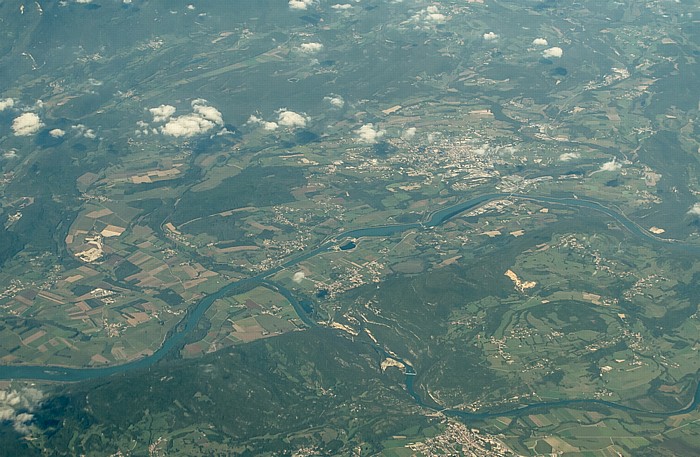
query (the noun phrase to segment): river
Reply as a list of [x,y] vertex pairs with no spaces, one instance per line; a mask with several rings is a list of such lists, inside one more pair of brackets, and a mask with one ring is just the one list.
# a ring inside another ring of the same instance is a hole
[[[527,200],[544,204],[583,208],[603,213],[616,221],[632,234],[647,241],[667,248],[700,253],[700,245],[692,245],[662,238],[650,233],[621,213],[595,201],[575,198],[562,198],[501,193],[488,193],[431,213],[424,222],[380,226],[354,229],[339,233],[332,238],[280,265],[257,275],[230,283],[213,293],[202,298],[167,336],[160,348],[151,355],[125,364],[100,368],[70,368],[55,366],[7,365],[0,367],[0,380],[40,380],[64,382],[73,382],[99,378],[138,369],[147,368],[159,361],[171,351],[184,343],[187,335],[194,330],[207,309],[218,299],[247,286],[262,284],[275,288],[290,301],[303,322],[308,326],[317,325],[289,291],[278,285],[267,282],[266,278],[323,252],[327,252],[347,238],[384,237],[409,230],[435,228],[458,215],[493,201],[504,199]],[[535,410],[586,404],[604,406],[633,413],[658,416],[670,416],[684,414],[695,409],[700,401],[700,383],[687,407],[676,411],[661,412],[645,411],[608,401],[593,399],[577,399],[535,403],[497,412],[467,412],[455,410],[441,410],[443,413],[464,419],[482,419],[498,416],[517,416]],[[424,403],[413,387],[416,374],[412,367],[399,358],[392,357],[406,365],[406,389],[419,405],[432,409],[436,408]],[[382,347],[374,347],[386,355]]]

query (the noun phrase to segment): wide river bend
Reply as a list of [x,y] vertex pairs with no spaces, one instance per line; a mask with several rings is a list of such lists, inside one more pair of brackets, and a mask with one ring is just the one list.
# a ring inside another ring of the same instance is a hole
[[[182,320],[168,335],[161,346],[151,355],[135,361],[120,365],[97,368],[71,368],[56,366],[0,365],[0,380],[41,380],[63,382],[73,382],[99,378],[152,366],[175,348],[184,344],[186,338],[195,328],[206,311],[216,300],[244,287],[266,283],[266,279],[284,269],[290,268],[303,261],[330,250],[347,238],[384,237],[414,229],[430,229],[441,225],[458,215],[493,201],[504,199],[527,200],[544,204],[586,209],[603,213],[613,219],[632,234],[653,244],[667,248],[700,253],[700,245],[693,245],[658,237],[643,228],[620,212],[593,200],[501,193],[489,193],[434,212],[421,222],[360,228],[342,232],[278,266],[254,276],[229,283],[217,291],[203,298],[189,310]],[[518,407],[510,410],[493,412],[485,411],[473,413],[455,410],[442,410],[447,414],[465,419],[482,419],[498,416],[517,416],[536,410],[579,405],[597,405],[644,415],[669,416],[684,414],[697,408],[700,399],[700,382],[686,408],[675,411],[659,412],[645,411],[612,402],[595,399],[577,399],[535,403]],[[278,289],[291,303],[304,323],[312,327],[316,324],[289,291],[276,285]],[[426,405],[415,391],[412,385],[417,373],[407,364],[406,377],[406,389],[418,404],[432,409],[432,405]]]

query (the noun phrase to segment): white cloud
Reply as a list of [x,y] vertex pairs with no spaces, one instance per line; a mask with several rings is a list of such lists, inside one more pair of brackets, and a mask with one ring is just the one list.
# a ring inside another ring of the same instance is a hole
[[9,150],[3,153],[3,155],[2,155],[4,159],[13,159],[17,157],[17,153],[16,150],[12,149]]
[[157,123],[163,122],[170,118],[174,114],[176,110],[175,106],[167,105],[162,105],[154,108],[150,108],[149,111],[153,116],[153,121]]
[[44,125],[38,115],[34,113],[28,112],[19,116],[13,120],[12,129],[15,136],[27,136],[35,133]]
[[246,124],[251,125],[258,125],[262,126],[266,130],[271,131],[275,130],[280,126],[275,122],[269,122],[262,119],[254,115],[251,115],[246,123]]
[[92,2],[92,0],[75,0],[76,3],[81,4],[88,4]]
[[278,118],[278,124],[281,126],[291,128],[301,128],[305,127],[308,119],[305,115],[284,109],[279,111]]
[[208,105],[206,100],[200,99],[196,99],[191,104],[193,111],[192,113],[170,118],[166,124],[161,127],[161,132],[165,135],[176,137],[189,137],[208,132],[218,125],[223,125],[223,118],[221,113],[215,108]]
[[139,134],[148,135],[149,133],[149,129],[150,127],[148,123],[140,120],[136,123],[138,128],[135,133]]
[[12,108],[14,105],[14,100],[11,98],[8,98],[0,100],[0,111],[4,111],[6,109]]
[[687,214],[696,217],[700,217],[700,203],[695,203],[687,212]]
[[486,41],[493,41],[497,39],[498,39],[499,35],[491,31],[483,34],[483,39]]
[[533,40],[532,44],[536,46],[548,46],[548,41],[544,38],[537,38]]
[[563,50],[559,47],[552,47],[545,50],[544,50],[542,54],[544,58],[558,58],[562,57],[563,54]]
[[193,113],[180,116],[172,119],[165,124],[161,129],[162,133],[169,136],[180,137],[188,137],[207,132],[213,128],[215,124],[197,114]]
[[580,158],[580,154],[575,152],[570,152],[568,153],[564,153],[559,156],[559,160],[564,162],[574,160]]
[[289,0],[288,5],[289,3],[289,8],[295,10],[307,10],[309,6],[311,6],[314,2],[314,0]]
[[438,7],[434,5],[431,5],[415,14],[412,18],[412,21],[417,22],[421,22],[429,24],[427,25],[444,23],[448,19],[444,14],[440,13]]
[[324,97],[324,101],[330,104],[332,107],[337,108],[342,108],[345,103],[344,99],[341,96],[332,94],[329,96]]
[[12,422],[14,428],[17,432],[25,434],[29,433],[29,425],[33,418],[32,412],[41,402],[43,398],[43,392],[34,388],[24,388],[20,390],[0,390],[0,420]]
[[337,10],[347,10],[352,8],[352,5],[350,4],[335,4],[330,7]]
[[293,274],[292,280],[296,283],[301,283],[305,278],[305,274],[303,271],[299,271]]
[[60,138],[64,136],[66,132],[64,130],[57,128],[56,128],[49,131],[50,136],[54,138]]
[[439,12],[437,6],[431,5],[426,8],[426,20],[430,22],[439,23],[445,22],[446,16],[440,13]]
[[427,15],[426,19],[430,22],[438,23],[442,23],[446,21],[446,16],[440,13],[431,13]]
[[300,45],[299,49],[302,53],[311,54],[316,53],[322,50],[324,46],[320,43],[314,42],[310,43],[304,43]]
[[356,132],[360,141],[371,144],[374,144],[384,136],[386,132],[385,130],[376,130],[373,124],[369,123],[362,126]]
[[86,126],[82,124],[76,124],[78,125],[74,125],[70,128],[76,130],[78,135],[89,139],[95,139],[96,137],[94,130],[90,129]]
[[203,99],[197,99],[192,102],[192,106],[195,113],[199,114],[201,117],[214,123],[218,125],[223,125],[223,118],[221,113],[215,108],[207,105],[207,101]]
[[413,138],[415,136],[417,128],[413,127],[409,127],[402,132],[401,137],[401,138],[405,140],[409,140]]
[[277,122],[273,122],[267,121],[255,115],[251,115],[246,123],[248,125],[256,125],[261,126],[266,130],[270,131],[275,130],[279,127],[286,127],[291,129],[298,128],[304,128],[309,120],[308,116],[285,109],[280,109],[278,112],[278,118]]
[[622,165],[614,160],[616,159],[614,159],[610,161],[605,163],[600,167],[600,171],[617,171],[621,169]]

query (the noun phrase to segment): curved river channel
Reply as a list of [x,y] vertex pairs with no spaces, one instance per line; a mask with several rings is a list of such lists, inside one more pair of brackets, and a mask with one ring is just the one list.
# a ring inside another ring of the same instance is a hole
[[[0,367],[0,380],[42,380],[62,382],[75,382],[103,377],[149,367],[159,361],[172,350],[183,344],[187,335],[194,330],[207,309],[218,299],[246,286],[262,284],[275,288],[291,302],[302,321],[308,326],[317,325],[288,290],[266,282],[266,278],[324,252],[330,251],[346,238],[383,237],[414,229],[430,229],[441,225],[455,216],[495,200],[506,199],[528,200],[540,203],[587,209],[603,213],[616,221],[632,234],[653,244],[686,252],[700,252],[700,245],[691,245],[658,237],[644,229],[623,214],[595,201],[572,198],[562,198],[502,193],[489,193],[431,213],[424,222],[378,226],[345,231],[292,259],[278,266],[254,276],[230,283],[213,293],[202,298],[185,316],[182,320],[168,335],[159,349],[149,356],[126,364],[101,368],[72,368],[53,366],[6,365]],[[455,410],[440,410],[445,414],[466,419],[481,419],[499,416],[518,416],[535,409],[545,409],[585,404],[604,406],[632,413],[657,416],[670,416],[684,414],[695,409],[700,401],[700,382],[692,399],[686,407],[677,411],[661,412],[646,411],[607,401],[594,399],[577,399],[535,403],[504,411],[473,413]],[[417,373],[401,359],[389,356],[406,364],[406,389],[419,405],[432,409],[436,408],[423,402],[414,389],[413,382]],[[388,355],[381,347],[374,347],[384,355]]]

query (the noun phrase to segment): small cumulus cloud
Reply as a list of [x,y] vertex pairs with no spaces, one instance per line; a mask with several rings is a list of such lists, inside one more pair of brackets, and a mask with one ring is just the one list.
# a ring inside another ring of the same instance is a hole
[[310,43],[304,43],[300,45],[299,50],[303,53],[308,54],[312,54],[320,52],[323,48],[323,44],[316,42],[312,42]]
[[269,122],[262,119],[254,115],[251,115],[246,123],[248,125],[257,125],[261,126],[266,130],[270,131],[275,130],[280,126],[275,122]]
[[15,136],[26,136],[34,134],[44,125],[38,115],[34,113],[29,112],[21,115],[14,119],[12,125],[12,129]]
[[364,125],[357,130],[356,131],[359,140],[366,143],[373,144],[377,143],[385,134],[386,132],[385,130],[381,130],[375,129],[373,124],[369,123]]
[[314,0],[289,0],[288,4],[290,9],[295,10],[307,10],[309,6],[311,6],[314,2]]
[[71,126],[72,129],[76,131],[78,136],[81,136],[88,139],[95,139],[96,135],[94,131],[83,124],[79,124]]
[[571,152],[567,153],[564,153],[559,156],[559,160],[565,162],[573,160],[578,159],[580,158],[580,154],[576,152]]
[[247,120],[246,125],[259,126],[266,130],[271,131],[275,130],[280,127],[285,127],[291,129],[307,127],[306,126],[309,119],[305,114],[295,112],[284,108],[277,111],[278,118],[276,122],[268,121],[255,115],[251,115]]
[[202,99],[197,99],[192,102],[193,111],[198,114],[203,118],[214,123],[214,124],[221,125],[223,124],[223,118],[221,113],[216,108],[209,106],[206,100]]
[[404,130],[401,134],[401,138],[404,140],[409,140],[415,137],[417,129],[414,127],[409,127]]
[[330,104],[332,107],[337,108],[341,108],[344,106],[345,102],[343,98],[341,96],[332,94],[331,95],[324,97],[324,101]]
[[294,274],[292,278],[293,281],[298,284],[302,282],[305,278],[305,274],[303,271],[299,271],[295,273]]
[[150,108],[149,111],[153,116],[153,121],[157,123],[163,122],[170,118],[176,111],[176,107],[169,105],[161,105],[154,108]]
[[202,99],[196,99],[191,104],[193,112],[188,114],[169,118],[167,123],[161,127],[161,133],[168,136],[179,137],[189,137],[205,133],[209,131],[218,125],[223,125],[223,119],[222,115],[216,108],[209,106],[207,101]]
[[4,110],[12,108],[14,105],[14,100],[11,98],[8,98],[0,100],[0,111],[4,111]]
[[300,114],[286,109],[281,109],[278,114],[278,124],[281,126],[291,128],[302,128],[306,126],[308,118],[304,114]]
[[688,215],[695,217],[700,217],[700,203],[695,203],[687,212]]
[[56,128],[49,131],[49,135],[54,138],[60,138],[64,136],[66,132],[63,130],[59,128]]
[[92,0],[75,0],[75,3],[82,4],[88,4],[92,2]]
[[431,5],[426,8],[426,20],[430,22],[439,23],[445,22],[446,18],[445,14],[440,13],[437,6]]
[[483,34],[483,39],[486,41],[493,41],[498,39],[499,37],[499,35],[491,31]]
[[411,21],[425,24],[425,26],[430,26],[444,23],[447,19],[447,17],[439,11],[438,7],[434,5],[431,5],[415,14],[412,16]]
[[339,10],[347,10],[352,8],[352,6],[353,5],[345,3],[347,4],[335,4],[331,6],[332,9]]
[[609,172],[616,171],[620,170],[623,166],[614,159],[610,161],[605,163],[600,167],[600,171],[605,171]]
[[18,390],[12,389],[4,390],[0,390],[0,421],[4,421],[11,422],[15,430],[20,433],[25,434],[29,433],[29,426],[34,417],[32,413],[41,402],[43,398],[43,394],[40,390],[33,388],[25,388]]
[[[147,135],[150,133],[151,129],[150,125],[146,122],[141,120],[136,122],[138,129],[134,132],[139,135],[144,134],[142,135]],[[154,133],[158,133],[156,129],[153,130],[156,130]]]
[[213,123],[196,114],[191,114],[183,115],[172,119],[161,128],[161,131],[164,135],[176,137],[189,137],[204,133],[210,130],[214,127]]
[[545,50],[544,50],[542,54],[544,58],[558,58],[562,57],[563,54],[563,50],[559,47],[552,47]]
[[12,149],[10,149],[2,154],[2,156],[4,159],[8,159],[8,160],[16,158],[18,156],[16,150]]
[[548,41],[544,38],[537,38],[533,40],[532,44],[536,46],[548,46]]

